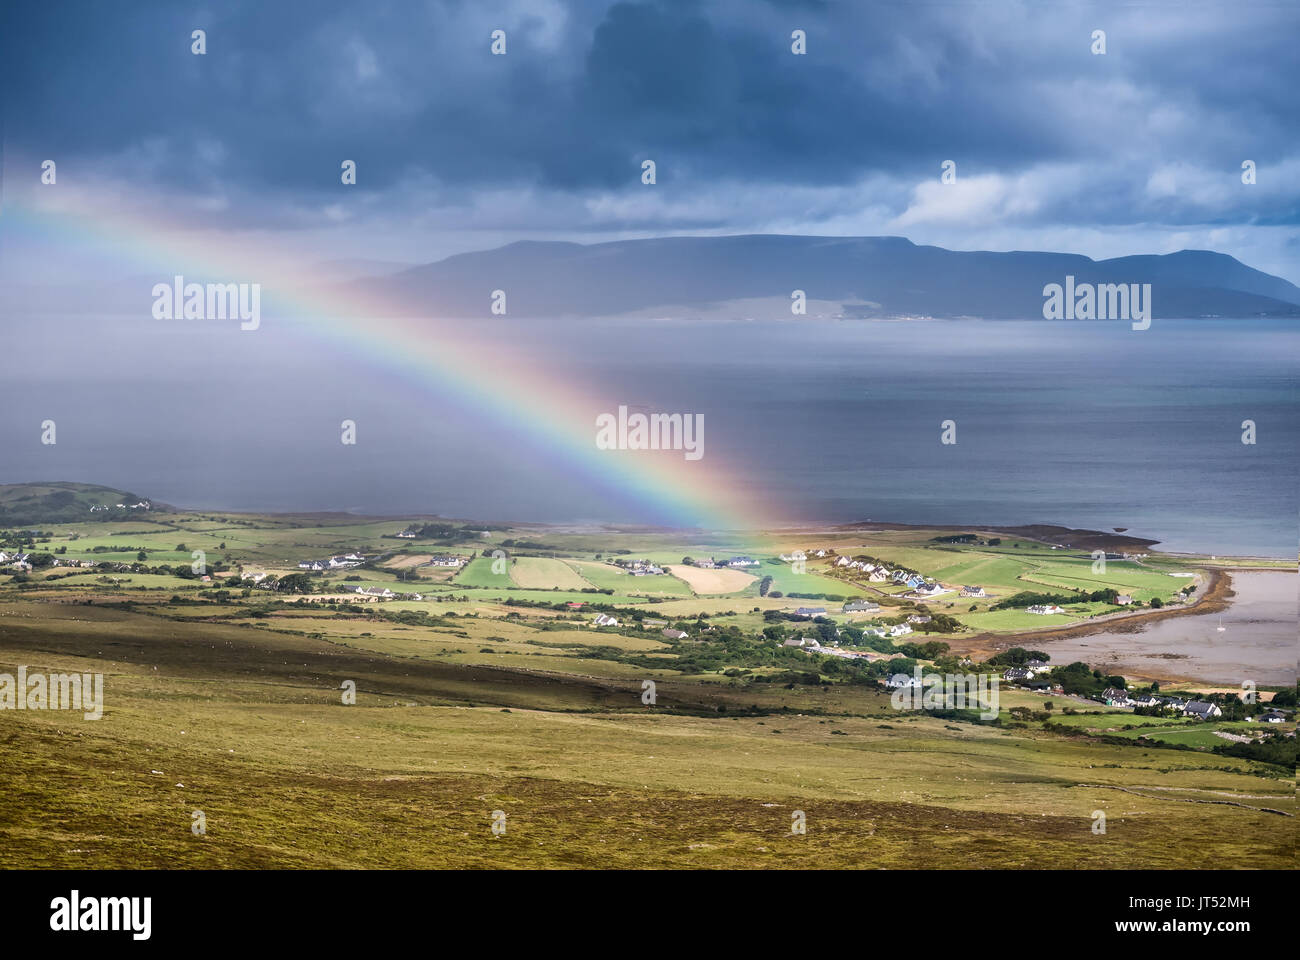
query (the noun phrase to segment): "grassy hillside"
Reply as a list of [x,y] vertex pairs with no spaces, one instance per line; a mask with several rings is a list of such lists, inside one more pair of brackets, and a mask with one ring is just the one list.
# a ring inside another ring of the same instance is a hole
[[[0,484],[0,526],[8,527],[90,520],[110,520],[166,511],[164,504],[151,505],[147,512],[142,508],[133,510],[129,507],[146,499],[136,494],[98,485],[68,482]],[[102,508],[92,511],[92,507]]]
[[[276,615],[265,625],[169,619],[162,614],[80,607],[45,609],[18,601],[0,605],[0,667],[104,672],[108,705],[102,721],[72,720],[66,712],[0,714],[0,760],[14,789],[0,793],[0,866],[385,867],[564,866],[904,867],[927,861],[968,868],[1135,865],[1160,868],[1215,861],[1241,867],[1287,865],[1294,820],[1259,809],[1294,810],[1294,784],[1241,759],[1048,736],[1032,727],[993,727],[894,712],[880,692],[849,689],[824,698],[819,688],[748,690],[725,680],[674,680],[671,670],[596,677],[582,658],[591,633],[552,635],[559,658],[539,647],[540,669],[494,663],[495,653],[468,661],[453,651],[527,644],[547,634],[479,619],[426,628]],[[641,679],[659,677],[659,703],[652,709],[640,703]],[[338,689],[345,678],[357,682],[357,704],[344,706]],[[507,833],[495,838],[490,829],[493,810],[507,812]],[[1108,814],[1108,834],[1091,834],[1092,813]],[[807,835],[789,832],[795,809],[807,816]],[[206,837],[189,831],[195,809],[207,817]],[[1243,806],[1179,802],[1229,798]]]
[[[100,721],[63,710],[0,710],[0,765],[13,789],[0,792],[0,867],[72,865],[238,867],[886,867],[936,863],[959,868],[1290,865],[1295,768],[1213,752],[1222,732],[1256,734],[1263,725],[1143,718],[1090,701],[1005,689],[996,718],[896,710],[878,681],[893,668],[885,660],[848,662],[783,646],[780,638],[818,633],[828,625],[788,619],[803,599],[758,595],[755,575],[692,592],[678,576],[630,577],[604,561],[613,556],[650,557],[693,576],[718,572],[682,567],[680,556],[751,554],[785,591],[877,597],[890,618],[919,609],[895,584],[868,584],[833,567],[836,555],[873,555],[958,584],[976,579],[996,596],[976,602],[938,598],[927,605],[967,623],[950,641],[978,630],[1015,630],[1047,618],[987,608],[1015,591],[1108,585],[1153,597],[1186,583],[1167,571],[1201,571],[1196,558],[1109,564],[1105,572],[1039,544],[935,548],[930,529],[821,535],[834,551],[799,573],[776,557],[812,545],[809,535],[761,538],[600,531],[539,533],[556,557],[516,557],[496,574],[490,556],[522,533],[503,529],[446,548],[475,559],[453,577],[391,537],[406,522],[349,517],[177,513],[92,523],[36,521],[43,533],[22,548],[60,564],[0,573],[0,671],[103,673],[107,703]],[[297,562],[352,550],[373,558],[366,566],[302,577]],[[281,593],[237,579],[240,570],[293,578],[307,592]],[[375,584],[424,599],[369,602],[347,590]],[[207,558],[208,582],[189,571],[195,550]],[[1107,812],[1108,834],[1091,833],[1093,811]],[[620,625],[595,629],[595,612],[612,611]],[[490,832],[495,810],[507,813],[506,835]],[[790,833],[795,810],[807,816],[807,835]],[[206,816],[207,835],[190,832],[194,810]],[[346,680],[356,683],[356,704],[341,702]]]

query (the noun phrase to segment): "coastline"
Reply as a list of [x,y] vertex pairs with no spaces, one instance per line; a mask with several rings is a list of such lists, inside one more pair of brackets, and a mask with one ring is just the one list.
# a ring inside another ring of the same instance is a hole
[[[981,633],[952,644],[955,652],[988,656],[1028,643],[1081,637],[1110,632],[1132,633],[1151,623],[1178,617],[1219,613],[1228,609],[1235,594],[1230,573],[1222,568],[1204,568],[1209,575],[1208,587],[1191,603],[1156,610],[1148,609],[1127,613],[1120,612],[1065,626],[1052,626],[1006,634]],[[1234,572],[1283,572],[1270,568],[1234,568]]]

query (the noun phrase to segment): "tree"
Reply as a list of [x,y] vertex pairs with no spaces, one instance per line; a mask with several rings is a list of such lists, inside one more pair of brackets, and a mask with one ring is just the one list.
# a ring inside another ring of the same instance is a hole
[[274,589],[279,592],[296,593],[308,593],[312,591],[312,580],[307,574],[295,573],[279,578],[274,584]]
[[1158,597],[1154,597],[1150,602],[1150,606],[1155,609],[1159,609],[1164,605],[1162,600]]
[[137,556],[137,561],[143,562],[147,560],[147,553],[143,548],[138,551]]

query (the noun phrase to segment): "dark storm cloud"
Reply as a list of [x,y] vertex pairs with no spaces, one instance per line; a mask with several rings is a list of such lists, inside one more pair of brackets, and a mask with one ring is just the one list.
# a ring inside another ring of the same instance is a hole
[[[236,198],[227,217],[272,219],[287,206],[310,207],[337,195],[339,161],[354,158],[362,171],[359,190],[391,210],[413,201],[452,205],[498,187],[576,196],[635,185],[642,158],[656,159],[661,184],[697,192],[800,188],[849,189],[874,177],[910,186],[935,176],[943,159],[956,159],[963,175],[1013,177],[1050,168],[1075,169],[1016,208],[1020,221],[1084,223],[1296,223],[1296,187],[1242,193],[1235,172],[1243,158],[1295,172],[1299,68],[1292,51],[1300,18],[1291,7],[1260,3],[1071,7],[1013,3],[858,4],[722,2],[308,3],[20,3],[10,4],[3,39],[7,148],[11,154],[61,157],[64,165],[178,190],[221,190]],[[497,26],[508,30],[509,54],[489,56],[489,33]],[[190,30],[207,29],[208,55],[190,54]],[[807,30],[809,55],[791,55],[790,32]],[[1107,56],[1088,52],[1094,28],[1107,29]],[[902,214],[905,204],[895,189],[880,201]]]

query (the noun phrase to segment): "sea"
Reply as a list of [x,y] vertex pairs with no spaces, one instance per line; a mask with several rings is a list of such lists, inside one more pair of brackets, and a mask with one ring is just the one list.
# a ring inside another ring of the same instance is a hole
[[[934,320],[884,321],[819,318],[696,318],[681,316],[537,321],[516,317],[472,320],[504,350],[593,398],[593,410],[626,403],[653,410],[703,414],[707,455],[725,458],[734,482],[750,486],[789,521],[1009,525],[1051,523],[1150,537],[1164,550],[1295,559],[1298,547],[1300,326],[1292,321],[1249,319],[1154,320],[1146,331],[1114,322]],[[504,416],[470,405],[452,385],[396,375],[379,356],[332,345],[299,326],[264,321],[256,335],[224,327],[198,330],[140,317],[56,316],[9,327],[3,352],[7,401],[0,408],[0,481],[79,480],[115,486],[177,506],[216,509],[420,513],[485,520],[670,523],[682,520],[549,445],[535,428],[546,397]],[[341,451],[338,426],[345,417],[358,423],[358,446]],[[48,418],[58,423],[57,445],[40,444],[40,424]],[[490,384],[498,373],[486,362],[468,373]]]

